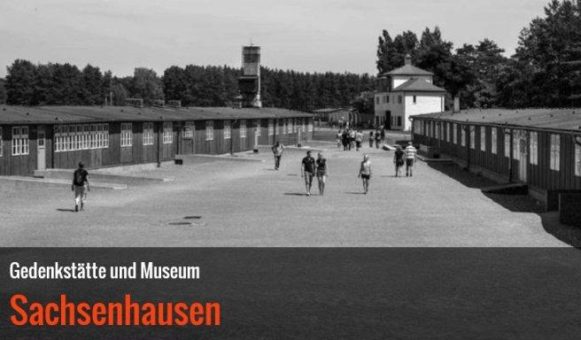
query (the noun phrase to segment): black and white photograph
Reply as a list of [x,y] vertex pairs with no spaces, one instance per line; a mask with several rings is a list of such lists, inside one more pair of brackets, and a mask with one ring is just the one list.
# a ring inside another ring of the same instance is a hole
[[581,0],[365,0],[247,0],[1,0],[0,5],[0,338],[21,339],[507,339],[576,339],[581,331],[581,45]]

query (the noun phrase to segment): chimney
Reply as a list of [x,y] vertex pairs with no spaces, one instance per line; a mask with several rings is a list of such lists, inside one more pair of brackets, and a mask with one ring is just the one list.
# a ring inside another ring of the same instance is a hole
[[405,65],[411,65],[412,63],[412,58],[410,54],[406,54],[405,59]]
[[461,112],[460,111],[460,98],[458,96],[454,96],[456,97],[453,97],[453,113]]

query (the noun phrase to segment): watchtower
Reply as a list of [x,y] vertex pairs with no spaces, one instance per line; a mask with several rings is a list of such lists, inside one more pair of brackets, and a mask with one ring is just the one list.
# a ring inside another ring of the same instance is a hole
[[260,82],[260,58],[261,54],[259,46],[243,46],[242,51],[242,75],[239,79],[239,90],[242,97],[242,107],[255,107],[259,108],[262,107],[260,92],[261,85]]

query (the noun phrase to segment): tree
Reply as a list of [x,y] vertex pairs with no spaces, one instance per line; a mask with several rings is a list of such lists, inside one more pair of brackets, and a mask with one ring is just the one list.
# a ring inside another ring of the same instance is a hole
[[36,67],[30,62],[22,59],[18,59],[13,62],[13,64],[7,68],[7,74],[5,86],[6,88],[7,103],[14,105],[31,105],[33,100],[34,89],[36,77]]
[[483,108],[492,107],[497,104],[498,90],[496,84],[500,74],[500,71],[506,63],[508,59],[503,56],[504,50],[499,47],[494,41],[488,39],[484,39],[475,46],[470,44],[466,44],[457,50],[455,57],[462,63],[468,66],[471,72],[472,80],[460,93],[461,102],[466,106]]
[[135,68],[133,77],[131,80],[130,96],[143,99],[145,105],[152,105],[155,100],[164,99],[163,86],[161,79],[159,78],[154,70],[145,68]]
[[[519,38],[519,45],[510,65],[510,69],[504,70],[503,78],[499,84],[506,92],[515,92],[529,97],[522,101],[515,101],[502,95],[504,105],[522,105],[523,101],[530,105],[556,107],[572,106],[581,104],[581,2],[564,1],[552,0],[545,8],[545,18],[535,18],[527,28],[523,29]],[[526,90],[522,89],[524,85],[529,86]]]
[[6,103],[6,97],[5,80],[1,78],[0,79],[0,104],[2,104]]
[[105,95],[103,85],[103,75],[98,67],[94,67],[88,64],[82,71],[83,86],[82,91],[82,103],[86,105],[90,105],[103,104]]

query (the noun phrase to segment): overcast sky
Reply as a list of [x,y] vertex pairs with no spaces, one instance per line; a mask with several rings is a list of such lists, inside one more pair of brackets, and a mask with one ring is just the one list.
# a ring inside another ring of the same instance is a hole
[[393,37],[404,30],[412,30],[419,35],[426,26],[440,26],[444,38],[453,42],[456,47],[488,38],[493,39],[511,55],[514,51],[520,30],[535,17],[542,16],[546,0],[249,0],[0,0],[0,77],[5,76],[7,67],[17,58],[26,59],[36,63],[69,62],[82,67],[88,63],[121,76],[132,74],[133,68],[140,66],[152,68],[161,74],[168,66],[194,64],[240,66],[241,46],[252,42],[263,47],[262,64],[270,67],[314,72],[334,71],[375,74],[377,38],[383,29],[387,29]]

